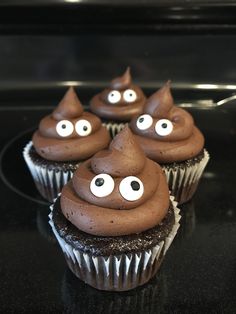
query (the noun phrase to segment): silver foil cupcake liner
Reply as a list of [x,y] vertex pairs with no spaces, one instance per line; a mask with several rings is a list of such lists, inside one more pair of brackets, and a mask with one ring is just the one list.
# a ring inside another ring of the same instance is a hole
[[166,176],[171,193],[175,198],[178,204],[182,204],[190,200],[194,194],[197,188],[200,179],[207,164],[209,160],[209,156],[208,152],[204,148],[204,155],[201,161],[193,165],[188,166],[184,167],[174,168],[174,169],[164,166],[162,168]]
[[120,123],[106,122],[101,123],[106,127],[110,134],[112,139],[124,128],[127,123]]
[[179,214],[179,210],[176,206],[178,202],[175,202],[173,197],[170,198],[173,205],[175,216],[175,223],[173,226],[171,231],[165,239],[149,249],[144,251],[117,255],[103,256],[93,256],[93,255],[74,248],[63,239],[58,233],[52,219],[52,214],[49,215],[49,222],[63,252],[69,267],[75,275],[86,283],[95,288],[100,290],[119,291],[124,291],[132,289],[144,284],[155,275],[161,263],[163,258],[171,244],[176,234],[179,227],[179,221],[181,217]]
[[50,202],[52,202],[58,195],[62,188],[71,178],[74,172],[70,170],[64,171],[66,170],[51,169],[47,166],[41,166],[34,163],[29,154],[32,144],[31,140],[25,147],[23,151],[23,156],[31,174],[34,181],[37,189],[42,196]]

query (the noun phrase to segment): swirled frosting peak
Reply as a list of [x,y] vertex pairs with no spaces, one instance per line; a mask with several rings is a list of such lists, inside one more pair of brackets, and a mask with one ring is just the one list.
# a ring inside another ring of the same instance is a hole
[[191,115],[185,110],[174,105],[174,103],[170,89],[170,82],[168,81],[163,87],[152,95],[145,103],[143,114],[134,117],[130,123],[130,127],[136,138],[148,157],[160,163],[168,163],[182,161],[195,157],[203,149],[204,143],[204,137],[198,128],[194,125],[194,121]]
[[35,149],[40,156],[48,160],[57,161],[79,161],[89,158],[101,149],[107,147],[110,141],[110,137],[108,132],[105,127],[103,127],[99,118],[92,114],[84,111],[82,106],[73,88],[70,88],[65,95],[53,113],[43,118],[40,122],[38,130],[34,133],[32,139]]
[[106,119],[110,119],[114,121],[129,121],[133,116],[142,112],[144,103],[146,98],[142,91],[138,86],[133,84],[130,72],[130,68],[128,67],[125,73],[120,77],[116,78],[111,81],[110,86],[92,98],[90,104],[90,109],[99,116]]
[[75,92],[73,87],[70,87],[57,107],[53,112],[52,115],[53,118],[58,121],[64,119],[73,119],[79,116],[83,113],[83,109],[82,105]]
[[170,91],[170,81],[167,81],[167,83],[150,97],[148,99],[144,106],[144,112],[156,118],[164,118],[168,116],[168,114],[173,107],[174,103],[172,95]]
[[147,158],[140,150],[137,143],[129,129],[125,127],[113,140],[108,149],[96,154],[89,160],[81,164],[77,171],[74,174],[71,182],[64,186],[61,196],[61,208],[64,215],[67,219],[79,229],[90,234],[105,236],[114,236],[125,235],[142,232],[159,224],[165,216],[169,207],[169,193],[166,179],[159,165]]
[[92,169],[96,174],[103,173],[107,173],[112,176],[116,177],[121,176],[135,175],[141,172],[144,166],[146,158],[143,152],[138,144],[127,127],[121,132],[119,133],[111,143],[108,150],[97,153],[91,161],[91,165]]
[[111,87],[112,89],[116,89],[121,90],[127,88],[131,85],[131,80],[132,82],[130,71],[130,67],[127,67],[126,71],[125,72],[122,76],[116,78],[111,81]]

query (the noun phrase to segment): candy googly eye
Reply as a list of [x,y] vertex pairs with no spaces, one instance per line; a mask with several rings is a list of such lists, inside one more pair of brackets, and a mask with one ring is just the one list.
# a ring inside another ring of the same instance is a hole
[[74,126],[73,126],[72,122],[71,122],[67,120],[60,120],[62,121],[58,122],[56,126],[56,130],[59,136],[64,137],[66,137],[72,134],[74,130]]
[[139,116],[136,122],[137,128],[141,130],[145,130],[149,128],[152,124],[153,123],[153,119],[150,115],[146,114]]
[[119,190],[123,198],[129,201],[135,201],[141,198],[144,192],[144,187],[142,181],[138,178],[134,176],[128,176],[121,181],[119,186]]
[[114,90],[112,91],[108,94],[108,101],[112,104],[118,103],[121,99],[121,95],[119,91]]
[[167,119],[162,119],[158,121],[157,122],[155,126],[155,130],[157,134],[161,136],[165,136],[169,135],[172,131],[173,129],[173,125],[171,121]]
[[126,102],[133,102],[137,99],[137,95],[135,91],[131,89],[126,90],[123,94],[123,97]]
[[115,184],[113,179],[110,175],[106,174],[99,174],[93,178],[90,184],[90,189],[93,194],[98,197],[103,197],[107,196],[112,193]]
[[78,120],[75,125],[75,129],[78,135],[83,136],[87,136],[91,133],[92,129],[92,127],[89,121],[88,121],[84,119],[80,119],[82,120]]

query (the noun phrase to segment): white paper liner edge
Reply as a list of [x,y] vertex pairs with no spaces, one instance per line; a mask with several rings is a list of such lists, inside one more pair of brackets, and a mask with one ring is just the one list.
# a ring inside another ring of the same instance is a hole
[[110,134],[112,138],[112,140],[115,136],[116,135],[124,128],[127,123],[117,123],[107,122],[103,122],[102,125],[106,127]]
[[175,169],[168,169],[168,167],[162,166],[162,170],[163,169],[166,176],[171,193],[175,198],[179,205],[191,199],[197,188],[198,183],[208,162],[210,157],[208,152],[204,148],[204,155],[201,161],[190,167],[187,167]]
[[[175,222],[169,235],[162,241],[150,249],[146,251],[135,253],[130,253],[118,255],[113,255],[108,257],[96,256],[75,249],[61,238],[56,229],[52,218],[52,214],[49,215],[49,223],[62,250],[67,258],[68,265],[75,275],[87,283],[99,289],[104,290],[122,291],[132,289],[144,283],[154,276],[158,269],[157,265],[161,262],[163,257],[166,253],[174,238],[180,225],[179,221],[181,217],[179,213],[180,211],[177,207],[177,202],[174,201],[174,197],[170,196],[174,211],[175,217]],[[68,263],[68,259],[73,262],[72,263]]]
[[58,195],[62,188],[71,178],[74,172],[70,170],[65,171],[61,171],[49,169],[47,167],[43,167],[35,164],[30,157],[29,152],[33,144],[31,140],[25,147],[23,151],[23,156],[26,163],[28,167],[34,181],[37,189],[42,196],[50,202],[52,202]]

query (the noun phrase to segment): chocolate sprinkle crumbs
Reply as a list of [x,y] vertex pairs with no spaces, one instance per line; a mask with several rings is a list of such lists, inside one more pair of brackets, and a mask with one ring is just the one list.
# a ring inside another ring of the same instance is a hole
[[67,171],[70,170],[74,172],[77,169],[78,165],[81,162],[76,161],[72,161],[64,162],[47,160],[40,156],[36,151],[34,147],[35,146],[32,146],[29,151],[29,155],[34,164],[35,164],[44,168],[46,168],[49,170],[63,171]]
[[82,231],[77,228],[66,219],[62,213],[60,205],[60,199],[57,199],[53,209],[53,219],[55,227],[60,236],[69,244],[76,249],[82,250],[83,252],[90,253],[95,256],[107,256],[125,253],[138,252],[149,249],[166,238],[170,232],[175,222],[174,210],[172,204],[168,210],[167,214],[161,223],[155,227],[147,230],[138,234],[134,234],[114,237],[106,236],[108,237],[91,235]]
[[163,167],[167,169],[168,170],[173,169],[171,170],[176,170],[180,168],[184,169],[184,168],[188,167],[193,166],[198,163],[203,159],[205,155],[204,152],[204,148],[198,155],[190,159],[184,160],[186,161],[177,162],[162,164],[160,165]]

